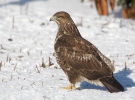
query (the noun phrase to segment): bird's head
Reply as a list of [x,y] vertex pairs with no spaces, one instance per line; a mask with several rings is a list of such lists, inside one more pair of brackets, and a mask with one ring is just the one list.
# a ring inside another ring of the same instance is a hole
[[50,21],[54,21],[58,24],[59,28],[58,31],[58,35],[61,34],[71,35],[76,36],[80,36],[81,38],[81,36],[77,28],[72,19],[68,13],[63,11],[62,11],[55,13],[50,19]]
[[62,11],[55,13],[50,19],[50,21],[55,21],[58,25],[62,25],[65,24],[70,20],[71,21],[72,20],[70,16],[67,12]]

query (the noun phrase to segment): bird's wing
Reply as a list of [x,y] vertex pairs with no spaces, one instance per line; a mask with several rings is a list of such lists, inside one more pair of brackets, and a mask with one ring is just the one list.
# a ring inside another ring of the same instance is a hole
[[69,66],[77,72],[83,76],[91,80],[94,80],[108,76],[111,76],[113,71],[112,70],[103,60],[100,56],[98,52],[99,52],[91,43],[86,40],[82,38],[75,38],[68,36],[64,36],[57,40],[57,41],[55,45],[55,49],[58,57],[62,60]]

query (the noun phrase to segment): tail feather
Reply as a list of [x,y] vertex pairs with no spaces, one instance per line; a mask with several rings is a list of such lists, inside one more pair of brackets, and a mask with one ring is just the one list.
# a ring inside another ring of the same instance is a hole
[[124,89],[122,85],[112,76],[113,77],[107,77],[100,79],[101,83],[107,88],[109,92],[114,93],[112,92],[117,92],[124,91]]

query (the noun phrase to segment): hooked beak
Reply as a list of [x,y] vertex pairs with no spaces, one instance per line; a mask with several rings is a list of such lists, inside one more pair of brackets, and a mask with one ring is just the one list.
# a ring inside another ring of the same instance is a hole
[[54,17],[53,15],[50,19],[50,21],[55,21],[56,19],[55,15]]

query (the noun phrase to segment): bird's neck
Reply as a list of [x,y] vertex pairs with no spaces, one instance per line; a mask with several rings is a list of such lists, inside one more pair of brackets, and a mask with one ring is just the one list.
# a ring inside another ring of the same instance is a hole
[[62,24],[60,25],[58,31],[56,38],[60,35],[65,34],[65,35],[69,35],[75,37],[81,37],[81,36],[79,32],[79,31],[74,23],[75,22],[68,22],[64,24]]

